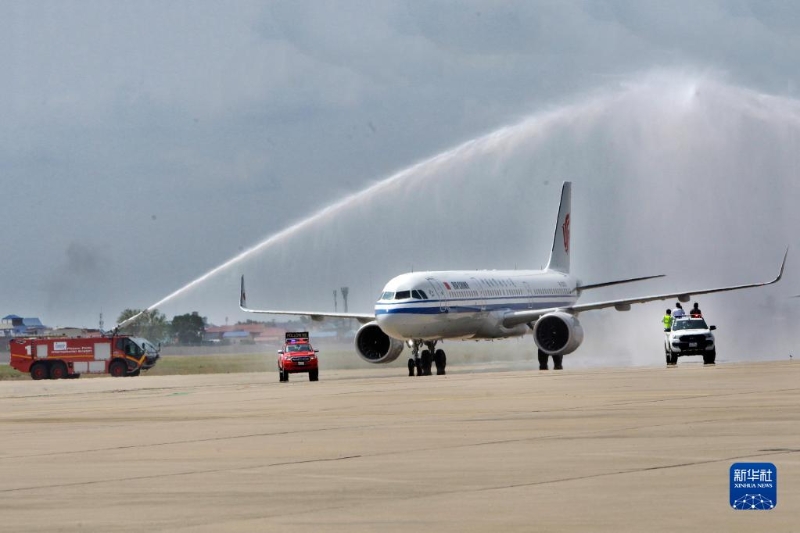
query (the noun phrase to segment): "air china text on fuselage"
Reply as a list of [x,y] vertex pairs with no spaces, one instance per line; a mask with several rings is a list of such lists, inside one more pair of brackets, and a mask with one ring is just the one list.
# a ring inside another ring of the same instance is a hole
[[407,344],[412,351],[408,363],[409,375],[429,375],[435,365],[437,375],[445,373],[446,353],[436,345],[444,339],[465,340],[494,339],[521,336],[532,331],[541,369],[547,369],[549,356],[553,358],[554,368],[561,369],[563,356],[576,350],[582,342],[584,334],[578,318],[580,312],[613,307],[621,311],[628,311],[633,304],[676,298],[686,303],[692,296],[769,285],[781,280],[788,252],[784,255],[778,275],[771,281],[579,304],[578,300],[584,290],[662,277],[658,275],[587,284],[583,284],[570,274],[571,181],[562,185],[561,198],[549,260],[545,270],[493,270],[418,272],[399,275],[387,283],[372,313],[340,313],[251,309],[246,306],[243,275],[240,293],[240,309],[252,313],[308,316],[315,320],[327,318],[353,318],[363,324],[354,337],[356,352],[365,361],[378,364],[391,362],[398,358]]

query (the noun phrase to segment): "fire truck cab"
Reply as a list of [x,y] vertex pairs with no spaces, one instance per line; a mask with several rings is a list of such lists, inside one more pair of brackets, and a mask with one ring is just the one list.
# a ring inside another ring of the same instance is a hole
[[72,378],[78,377],[81,373],[110,374],[115,377],[138,376],[142,370],[147,370],[155,365],[160,356],[158,347],[143,338],[124,335],[113,335],[106,337],[34,337],[13,339],[10,343],[10,365],[20,372],[29,373],[34,380]]

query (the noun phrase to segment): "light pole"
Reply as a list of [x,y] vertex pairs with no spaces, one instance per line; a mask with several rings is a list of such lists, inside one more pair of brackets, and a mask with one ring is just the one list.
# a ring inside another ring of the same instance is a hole
[[341,291],[344,305],[344,312],[347,313],[348,311],[348,299],[349,287],[341,287]]
[[334,289],[333,291],[334,307],[335,312],[338,312],[337,292],[335,289]]

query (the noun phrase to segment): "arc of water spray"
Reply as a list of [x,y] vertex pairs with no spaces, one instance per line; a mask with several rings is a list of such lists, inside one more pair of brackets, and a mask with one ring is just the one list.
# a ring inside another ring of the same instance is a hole
[[[231,266],[260,251],[286,238],[292,234],[325,218],[335,214],[363,197],[382,190],[411,177],[418,171],[427,167],[434,168],[462,156],[471,157],[490,150],[511,139],[517,138],[518,133],[538,129],[542,132],[548,127],[567,122],[588,112],[601,113],[608,108],[609,104],[621,98],[627,93],[637,91],[637,85],[621,90],[610,91],[578,104],[567,105],[555,110],[532,115],[513,125],[504,127],[472,140],[410,166],[360,191],[347,196],[310,216],[276,233],[254,246],[242,252],[153,304],[143,311],[120,323],[117,327],[121,327],[131,323],[140,317],[144,312],[152,310],[196,286]],[[747,101],[753,109],[748,110],[754,115],[757,111],[765,112],[762,106],[771,103],[764,100],[763,95],[750,91],[740,91],[739,97],[745,96]]]
[[252,255],[286,238],[296,232],[342,210],[362,197],[381,191],[413,175],[422,168],[443,164],[471,151],[470,156],[488,150],[500,142],[514,136],[518,131],[535,126],[544,126],[565,114],[569,108],[563,108],[557,112],[550,112],[532,116],[514,125],[501,128],[483,136],[463,143],[453,148],[410,166],[362,190],[347,196],[310,216],[276,233],[254,246],[242,252],[151,305],[144,310],[118,324],[117,327],[122,327],[133,322],[146,312],[154,309],[198,285],[222,271]]

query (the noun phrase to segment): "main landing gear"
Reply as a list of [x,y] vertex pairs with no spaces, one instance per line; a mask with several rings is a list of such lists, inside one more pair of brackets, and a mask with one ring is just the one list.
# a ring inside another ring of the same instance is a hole
[[[414,376],[416,371],[416,376],[428,375],[432,375],[432,366],[435,366],[437,375],[445,375],[446,359],[446,353],[441,349],[435,349],[436,345],[438,341],[429,341],[415,340],[410,342],[413,357],[408,359],[408,366],[409,376]],[[424,344],[425,348],[420,353],[420,349]]]
[[[540,370],[548,370],[548,354],[544,353],[542,350],[538,350],[538,358]],[[563,355],[552,355],[554,366],[554,370],[562,370]]]

